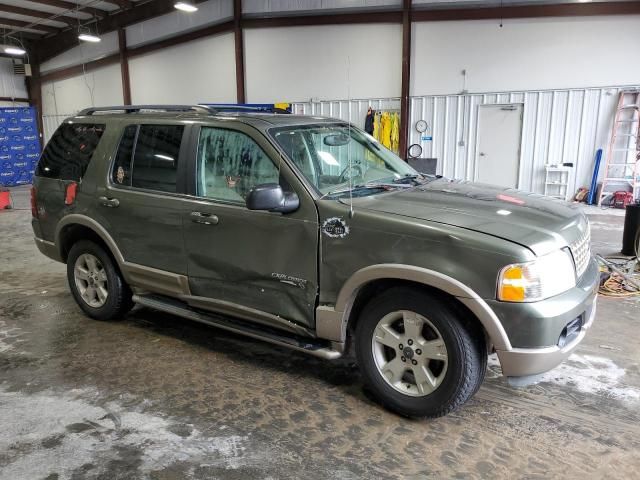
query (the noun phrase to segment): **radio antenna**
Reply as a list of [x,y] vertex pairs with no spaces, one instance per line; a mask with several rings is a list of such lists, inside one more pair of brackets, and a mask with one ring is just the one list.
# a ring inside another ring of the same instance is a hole
[[351,145],[352,141],[351,132],[351,106],[350,83],[350,55],[347,58],[347,90],[348,112],[348,135],[347,150],[348,160],[349,182],[349,217],[353,218],[354,214],[353,207],[353,174],[351,152]]

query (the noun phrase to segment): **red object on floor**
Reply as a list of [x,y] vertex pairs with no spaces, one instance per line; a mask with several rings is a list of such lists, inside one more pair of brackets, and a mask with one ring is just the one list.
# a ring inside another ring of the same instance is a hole
[[634,199],[632,192],[621,191],[617,191],[613,193],[612,206],[615,208],[624,209],[628,205],[633,203]]
[[0,191],[0,210],[8,209],[12,208],[12,201],[11,196],[9,191]]

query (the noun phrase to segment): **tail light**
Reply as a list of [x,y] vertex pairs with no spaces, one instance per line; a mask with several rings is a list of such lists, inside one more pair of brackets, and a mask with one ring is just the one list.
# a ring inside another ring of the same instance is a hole
[[78,186],[76,182],[72,182],[66,185],[65,194],[65,205],[71,205],[74,203],[76,196],[77,190],[77,186]]
[[36,189],[33,185],[30,192],[31,194],[30,201],[31,199],[31,209],[32,217],[34,218],[38,218],[37,203],[37,193]]

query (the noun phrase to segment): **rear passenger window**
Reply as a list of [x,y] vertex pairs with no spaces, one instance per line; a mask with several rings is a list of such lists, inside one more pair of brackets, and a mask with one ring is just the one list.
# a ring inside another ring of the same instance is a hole
[[124,185],[131,186],[131,163],[134,143],[138,127],[135,125],[131,125],[126,127],[120,142],[112,174],[112,182],[119,185]]
[[135,187],[166,192],[176,192],[176,182],[178,158],[184,127],[171,125],[141,125],[139,130],[134,152],[133,165],[131,176],[131,185]]
[[94,153],[105,130],[105,124],[79,124],[63,123],[56,131],[48,143],[37,165],[36,172],[38,176],[64,180],[80,181],[84,175]]

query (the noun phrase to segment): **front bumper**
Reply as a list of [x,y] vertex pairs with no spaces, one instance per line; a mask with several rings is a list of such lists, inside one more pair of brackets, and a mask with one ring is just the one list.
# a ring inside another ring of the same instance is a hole
[[[592,259],[587,270],[576,287],[570,291],[557,297],[532,304],[520,304],[530,315],[524,315],[527,324],[523,326],[523,330],[528,331],[535,328],[537,321],[540,329],[545,330],[545,338],[554,340],[543,346],[518,345],[510,336],[512,348],[505,350],[497,350],[503,374],[507,376],[522,376],[538,374],[552,369],[564,361],[585,337],[587,331],[593,323],[596,312],[596,300],[599,281],[599,272],[596,260]],[[561,330],[574,319],[579,319],[580,328],[577,334],[566,344],[561,343]],[[503,324],[508,323],[509,319],[499,315]],[[553,316],[542,316],[544,312],[553,312]],[[518,335],[520,343],[526,341],[520,337],[522,331]],[[515,326],[511,325],[507,330],[513,331]],[[514,304],[510,304],[508,308],[513,308]]]

